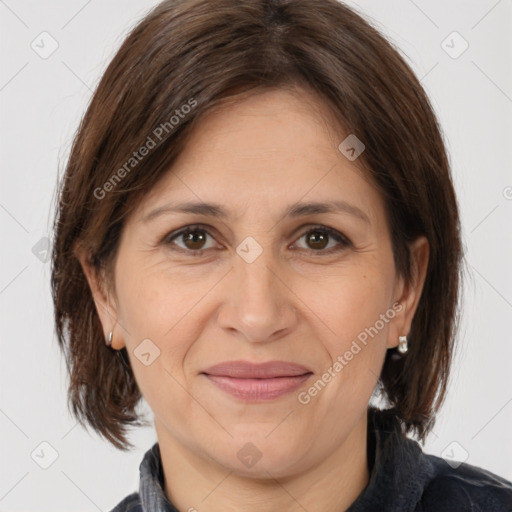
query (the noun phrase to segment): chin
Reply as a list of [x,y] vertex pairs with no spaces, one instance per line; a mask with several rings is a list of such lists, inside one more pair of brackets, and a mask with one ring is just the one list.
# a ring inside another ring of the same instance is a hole
[[258,426],[239,432],[225,444],[217,444],[219,453],[210,453],[210,457],[237,475],[251,478],[268,480],[270,478],[287,476],[299,471],[298,465],[304,454],[300,453],[305,447],[299,443],[295,443],[294,435],[284,430],[279,434],[271,431],[278,425],[274,424],[271,428]]

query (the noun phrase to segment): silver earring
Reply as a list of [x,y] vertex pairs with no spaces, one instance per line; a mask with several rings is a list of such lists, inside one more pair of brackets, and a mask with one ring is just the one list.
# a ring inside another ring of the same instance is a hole
[[109,335],[106,341],[106,344],[109,348],[111,345],[113,336],[113,332],[111,330],[109,334]]
[[408,351],[407,338],[406,336],[399,336],[399,341],[398,350],[401,354],[405,354]]

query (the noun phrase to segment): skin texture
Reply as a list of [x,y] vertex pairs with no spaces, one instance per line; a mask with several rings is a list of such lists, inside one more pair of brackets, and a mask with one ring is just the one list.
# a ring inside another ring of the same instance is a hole
[[[328,125],[326,106],[307,91],[271,90],[214,112],[203,119],[174,166],[126,222],[115,263],[115,288],[107,299],[93,270],[82,260],[106,335],[113,329],[113,349],[127,348],[138,385],[152,410],[163,462],[166,493],[179,510],[222,511],[345,511],[368,483],[366,443],[367,406],[381,370],[387,349],[398,345],[398,335],[407,335],[421,294],[428,258],[428,241],[419,237],[411,247],[413,280],[407,284],[396,272],[382,197],[354,162],[349,161],[337,148],[346,135]],[[315,374],[297,390],[267,403],[247,403],[221,391],[199,372],[214,364],[231,360],[261,361],[282,360],[305,365]],[[391,309],[396,314],[307,404],[299,403],[298,393],[307,389],[350,348],[352,341]],[[343,200],[365,212],[369,223],[350,213],[323,213],[287,219],[283,211],[294,202]],[[166,213],[145,222],[144,218],[154,209],[175,201],[198,201],[219,203],[233,215],[225,219],[189,213]],[[148,367],[141,363],[133,352],[148,337],[161,353]],[[307,233],[318,224],[332,228],[351,240],[348,247],[328,235],[323,244]],[[248,235],[262,247],[262,253],[250,264],[235,251]],[[182,236],[163,242],[164,236],[200,222],[204,241],[193,242]],[[251,468],[243,464],[236,454],[250,442],[262,456]],[[203,252],[193,255],[193,248],[203,248]]]

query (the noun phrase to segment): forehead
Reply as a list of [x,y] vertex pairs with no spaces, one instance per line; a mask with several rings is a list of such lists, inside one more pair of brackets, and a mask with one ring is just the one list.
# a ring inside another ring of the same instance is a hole
[[210,112],[200,120],[191,134],[184,149],[167,174],[151,192],[141,206],[139,218],[147,216],[157,203],[178,199],[189,202],[228,203],[239,209],[246,209],[254,202],[260,211],[262,207],[274,209],[272,205],[287,203],[288,207],[302,198],[306,201],[321,200],[351,200],[355,207],[367,212],[368,218],[379,214],[373,211],[379,200],[377,192],[357,163],[349,160],[337,148],[346,135],[339,125],[330,122],[334,117],[327,104],[323,104],[318,98],[305,91],[273,90],[255,94],[233,103],[226,104]]
[[201,149],[210,151],[215,150],[219,151],[226,150],[226,137],[228,137],[231,153],[240,153],[239,149],[246,152],[251,150],[258,155],[261,151],[277,149],[282,153],[284,144],[296,154],[304,153],[302,141],[306,136],[311,144],[331,147],[344,136],[345,129],[329,104],[312,92],[301,88],[292,87],[283,89],[271,89],[258,92],[248,91],[241,95],[228,98],[203,115],[189,142],[195,145],[195,151],[200,141]]

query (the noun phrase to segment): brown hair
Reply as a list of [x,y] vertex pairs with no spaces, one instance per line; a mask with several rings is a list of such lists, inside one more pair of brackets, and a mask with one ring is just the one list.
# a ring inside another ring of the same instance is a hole
[[[296,85],[314,92],[328,105],[336,119],[367,146],[359,158],[385,199],[397,271],[410,279],[408,246],[418,235],[426,235],[431,249],[423,292],[409,333],[410,347],[406,357],[396,359],[396,349],[388,350],[380,383],[405,432],[414,431],[423,442],[445,395],[456,332],[462,255],[458,209],[447,156],[438,122],[428,99],[417,78],[395,48],[361,16],[337,0],[166,0],[155,7],[129,34],[102,77],[76,134],[58,196],[52,264],[52,291],[59,344],[65,354],[70,377],[68,406],[83,425],[89,424],[116,447],[125,451],[133,446],[126,440],[126,426],[142,424],[135,409],[141,397],[125,348],[117,352],[107,347],[91,292],[77,256],[77,248],[87,248],[92,266],[107,273],[114,258],[125,219],[170,167],[200,118],[237,92],[255,93],[266,89]],[[165,134],[143,159],[131,161],[134,152],[158,136]]]

